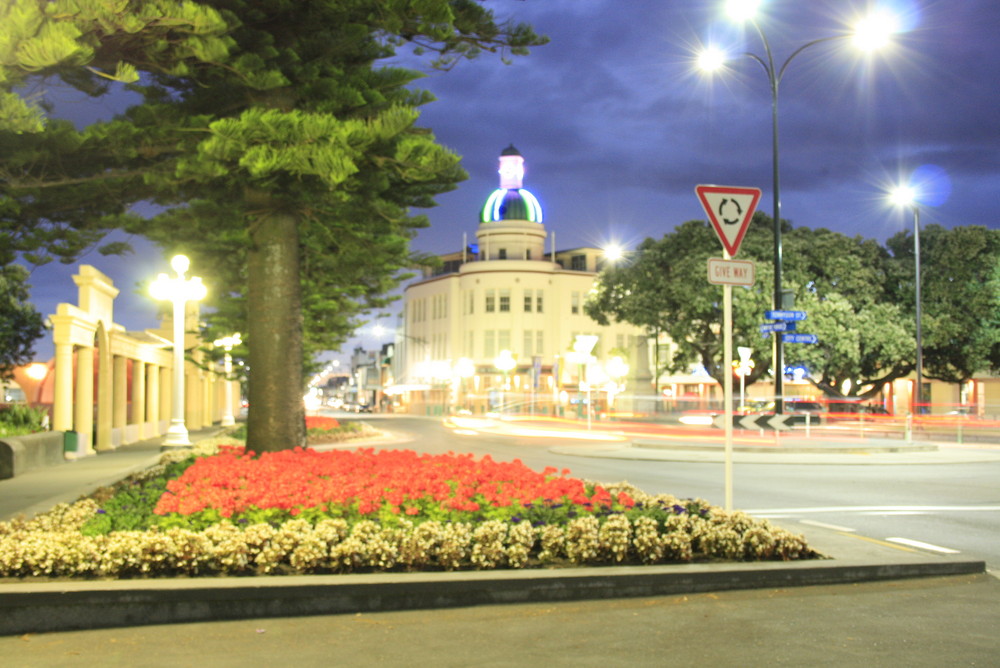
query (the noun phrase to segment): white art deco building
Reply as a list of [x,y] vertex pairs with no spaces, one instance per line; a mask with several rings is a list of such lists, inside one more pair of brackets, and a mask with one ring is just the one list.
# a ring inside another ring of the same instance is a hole
[[639,328],[623,323],[602,327],[586,315],[582,307],[605,258],[599,248],[555,249],[555,235],[544,227],[541,203],[523,186],[524,158],[512,145],[503,151],[499,160],[500,187],[488,197],[482,209],[474,243],[463,243],[463,251],[441,256],[442,267],[406,287],[393,357],[392,378],[384,388],[399,408],[418,412],[446,406],[482,411],[504,404],[510,410],[546,413],[565,412],[589,395],[595,407],[608,409],[608,389],[624,390],[634,393],[636,384],[649,385],[646,338]]

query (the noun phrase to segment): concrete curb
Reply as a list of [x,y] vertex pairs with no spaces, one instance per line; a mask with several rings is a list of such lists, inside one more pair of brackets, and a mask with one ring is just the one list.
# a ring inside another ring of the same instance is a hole
[[942,560],[890,563],[832,563],[829,559],[796,562],[777,562],[604,567],[554,570],[491,571],[394,574],[298,576],[1,584],[0,589],[0,635],[93,629],[156,624],[444,608],[517,603],[615,599],[732,590],[838,584],[938,576],[985,573],[984,561]]

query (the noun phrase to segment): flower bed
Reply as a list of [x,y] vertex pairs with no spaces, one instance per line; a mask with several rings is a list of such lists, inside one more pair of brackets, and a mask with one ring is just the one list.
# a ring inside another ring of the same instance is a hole
[[681,500],[669,495],[650,496],[628,484],[600,485],[570,477],[567,470],[532,471],[518,461],[503,463],[467,455],[421,455],[411,451],[337,450],[326,452],[298,449],[254,457],[235,444],[183,462],[165,461],[161,467],[123,485],[102,501],[90,499],[59,507],[34,519],[0,523],[0,576],[129,577],[147,575],[246,575],[280,573],[337,573],[382,570],[469,569],[598,564],[651,564],[713,559],[740,560],[816,558],[802,538],[738,512],[728,513],[701,500]]

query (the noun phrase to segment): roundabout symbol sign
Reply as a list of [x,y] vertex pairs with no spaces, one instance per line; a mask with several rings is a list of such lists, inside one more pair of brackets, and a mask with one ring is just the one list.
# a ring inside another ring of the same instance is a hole
[[747,230],[761,195],[761,190],[756,188],[708,185],[699,185],[694,189],[707,215],[726,251],[730,257],[735,257]]

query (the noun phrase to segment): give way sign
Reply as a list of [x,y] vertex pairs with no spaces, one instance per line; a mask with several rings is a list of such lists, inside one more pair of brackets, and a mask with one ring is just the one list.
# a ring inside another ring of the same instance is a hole
[[695,191],[719,238],[730,257],[736,256],[761,195],[761,190],[756,188],[708,185],[697,185]]

